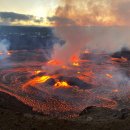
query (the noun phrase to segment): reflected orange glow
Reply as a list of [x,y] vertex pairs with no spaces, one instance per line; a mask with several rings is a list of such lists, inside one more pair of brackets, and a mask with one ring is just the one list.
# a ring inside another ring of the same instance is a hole
[[85,54],[89,54],[92,53],[88,50],[85,50],[84,52]]
[[121,57],[121,58],[123,62],[127,62],[129,60],[127,58],[123,57]]
[[[97,99],[103,102],[99,105],[101,107],[114,108],[117,106],[117,102],[114,100],[107,98],[98,96]],[[98,106],[98,105],[97,104],[97,106]]]
[[79,60],[79,58],[75,55],[71,57],[71,61],[74,62],[78,62]]
[[68,67],[63,65],[62,68],[64,69],[68,69]]
[[66,81],[60,81],[62,82],[58,81],[59,82],[55,83],[54,87],[57,88],[70,88],[70,87]]
[[11,55],[11,51],[10,53],[8,50],[7,55]]
[[0,55],[3,55],[3,53],[4,52],[0,51]]
[[75,55],[71,57],[71,61],[73,66],[80,66],[79,62],[79,58]]
[[123,57],[119,58],[111,58],[112,61],[121,62],[127,62],[129,60],[127,58]]
[[38,70],[37,70],[36,69],[35,74],[38,74],[42,71]]
[[112,92],[117,93],[120,91],[118,89],[114,89],[113,91],[112,89]]
[[48,64],[53,65],[57,66],[55,65],[61,65],[61,62],[56,60],[50,60],[48,63]]
[[110,74],[106,74],[107,77],[112,79],[114,77]]

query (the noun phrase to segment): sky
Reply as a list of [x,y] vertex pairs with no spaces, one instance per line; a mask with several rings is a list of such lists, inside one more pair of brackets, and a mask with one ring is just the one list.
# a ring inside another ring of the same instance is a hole
[[112,26],[116,25],[125,26],[129,26],[130,24],[130,0],[0,0],[0,24],[3,25],[12,25],[39,26],[71,26],[75,25],[80,26]]

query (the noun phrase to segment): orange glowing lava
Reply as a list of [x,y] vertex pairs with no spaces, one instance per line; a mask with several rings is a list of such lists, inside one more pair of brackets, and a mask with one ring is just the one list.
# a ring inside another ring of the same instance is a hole
[[123,57],[119,58],[111,58],[112,61],[121,62],[127,62],[129,60],[127,58]]
[[120,91],[118,89],[114,89],[113,91],[112,89],[112,92],[117,93]]
[[111,79],[114,77],[110,74],[106,74],[107,77]]
[[79,58],[78,57],[74,55],[74,56],[71,57],[71,61],[73,66],[80,66],[79,62]]
[[52,65],[56,66],[61,65],[61,62],[56,60],[51,60],[47,63],[50,65]]
[[36,69],[35,74],[38,74],[42,71],[38,70],[37,70]]
[[64,65],[61,67],[64,69],[68,69],[68,67]]
[[70,88],[69,84],[65,81],[60,81],[62,82],[58,81],[59,82],[55,83],[54,87],[57,88]]
[[75,55],[71,57],[71,61],[74,63],[75,61],[76,63],[79,62],[79,58]]
[[43,83],[47,81],[47,80],[51,78],[50,76],[44,76],[40,77],[37,77],[31,80],[24,84],[22,88],[27,88],[29,86],[34,86],[36,84]]
[[79,66],[81,65],[77,62],[72,63],[73,66]]

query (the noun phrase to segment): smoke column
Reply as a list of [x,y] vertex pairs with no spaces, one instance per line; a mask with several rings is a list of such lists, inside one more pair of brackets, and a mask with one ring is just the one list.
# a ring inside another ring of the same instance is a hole
[[[84,0],[82,1],[78,0],[76,1],[72,0],[70,1],[66,0],[62,0],[57,8],[53,17],[48,17],[48,19],[53,25],[57,26],[55,29],[55,35],[59,37],[64,40],[65,40],[66,43],[62,46],[55,44],[54,48],[54,52],[52,56],[53,59],[61,61],[64,65],[70,62],[71,57],[75,55],[79,56],[80,53],[82,49],[87,47],[91,50],[104,51],[108,53],[112,53],[116,51],[118,51],[124,47],[130,48],[130,31],[129,27],[122,27],[117,25],[125,25],[129,19],[124,15],[129,13],[128,12],[128,6],[126,5],[130,2],[123,1],[118,1],[113,2],[114,6],[113,6],[111,1],[103,0],[99,1],[91,0]],[[119,12],[123,12],[123,8],[126,14],[121,13]],[[105,9],[107,8],[108,10]]]
[[81,27],[68,27],[68,28],[61,27],[57,29],[56,30],[56,34],[61,38],[67,42],[62,46],[57,45],[57,43],[54,47],[54,51],[53,58],[54,59],[61,61],[64,64],[68,63],[69,62],[70,62],[72,56],[79,56],[80,52],[85,46],[88,40],[87,36],[86,35],[86,30],[84,29],[79,28]]

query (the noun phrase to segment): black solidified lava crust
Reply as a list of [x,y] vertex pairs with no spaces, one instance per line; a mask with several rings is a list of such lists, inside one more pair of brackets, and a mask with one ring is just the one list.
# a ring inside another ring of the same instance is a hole
[[68,77],[60,76],[58,79],[62,81],[67,81],[68,84],[72,86],[77,86],[82,89],[88,89],[92,88],[92,85],[83,81],[76,77]]
[[112,53],[112,57],[117,58],[119,58],[123,57],[128,59],[129,61],[130,59],[130,50],[126,48],[122,48],[122,50],[114,53],[113,55]]

